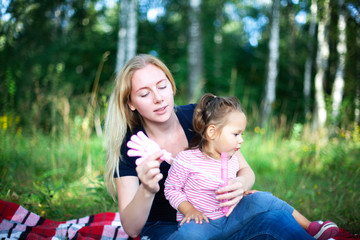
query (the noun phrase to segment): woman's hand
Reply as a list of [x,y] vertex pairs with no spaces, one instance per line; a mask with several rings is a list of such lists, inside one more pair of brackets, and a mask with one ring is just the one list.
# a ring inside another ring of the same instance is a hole
[[223,200],[227,199],[229,201],[225,202],[221,202],[220,207],[222,207],[229,206],[229,210],[226,214],[227,218],[230,215],[233,210],[243,197],[249,194],[250,194],[250,192],[245,190],[240,178],[238,177],[233,179],[229,180],[228,185],[220,188],[216,191],[217,196],[216,199],[219,200]]
[[196,224],[200,223],[201,225],[203,222],[203,220],[209,223],[209,221],[206,215],[192,207],[184,214],[184,217],[180,223],[180,227],[184,222],[188,223],[193,219],[194,219]]
[[159,158],[163,155],[163,151],[158,151],[150,155],[143,160],[136,168],[137,173],[140,180],[144,188],[151,193],[155,194],[156,193],[160,190],[159,182],[163,177],[163,176],[160,172],[160,163],[163,161]]

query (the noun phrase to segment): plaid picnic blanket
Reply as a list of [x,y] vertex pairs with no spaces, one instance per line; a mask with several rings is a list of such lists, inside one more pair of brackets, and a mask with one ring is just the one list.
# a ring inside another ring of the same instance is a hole
[[121,225],[119,213],[107,212],[68,221],[53,221],[39,216],[27,210],[21,206],[15,203],[4,201],[0,199],[0,239],[25,239],[29,240],[36,239],[69,239],[84,240],[82,239],[123,240],[128,239],[128,235],[124,231]]
[[[21,206],[15,203],[4,201],[0,199],[0,240],[5,239],[22,239],[31,240],[36,239],[41,240],[48,239],[61,240],[59,239],[90,240],[95,240],[99,239],[104,240],[121,240],[130,239],[121,226],[120,217],[119,213],[107,212],[68,221],[53,221],[39,216],[27,210]],[[339,234],[333,239],[338,240],[353,240],[360,239],[358,234],[354,235],[348,232],[344,229],[340,228]]]

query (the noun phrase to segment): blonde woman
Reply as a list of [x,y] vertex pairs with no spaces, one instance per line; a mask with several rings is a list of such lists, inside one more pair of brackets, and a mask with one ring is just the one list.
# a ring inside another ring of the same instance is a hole
[[[149,156],[137,166],[135,162],[136,158],[127,156],[127,143],[131,135],[141,130],[151,139],[174,156],[188,147],[193,134],[192,119],[195,105],[174,106],[174,96],[176,89],[174,80],[168,68],[157,58],[150,55],[143,54],[134,57],[125,65],[115,80],[114,88],[109,103],[106,120],[107,159],[105,171],[105,180],[107,188],[113,197],[117,196],[122,225],[127,234],[132,237],[140,235],[141,239],[166,239],[177,229],[176,212],[165,198],[164,193],[164,184],[170,165],[166,162],[161,161],[162,151],[157,152]],[[296,233],[303,230],[293,219],[291,215],[284,211],[271,211],[259,215],[247,220],[241,229],[228,239],[263,239],[267,237],[271,239],[295,239]],[[239,170],[236,178],[230,180],[228,185],[219,189],[217,193],[220,200],[229,199],[223,206],[229,206],[228,216],[243,197],[244,192],[252,188],[255,180],[254,173],[242,155],[238,151]]]

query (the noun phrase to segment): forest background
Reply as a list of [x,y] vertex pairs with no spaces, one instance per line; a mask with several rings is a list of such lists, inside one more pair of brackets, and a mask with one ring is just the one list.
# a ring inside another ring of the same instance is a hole
[[176,105],[195,102],[202,93],[209,92],[219,95],[236,95],[246,110],[248,121],[244,144],[241,150],[256,173],[256,189],[271,192],[290,203],[311,220],[330,219],[353,233],[360,233],[360,56],[360,3],[356,0],[255,0],[194,0],[184,1],[162,0],[128,0],[118,1],[92,0],[57,0],[47,1],[1,0],[0,7],[0,193],[1,199],[18,203],[40,215],[55,220],[66,220],[107,211],[117,211],[117,204],[111,199],[103,185],[103,174],[106,156],[103,140],[103,126],[107,104],[116,74],[127,59],[138,53],[150,53],[162,59],[172,72],[177,84]]

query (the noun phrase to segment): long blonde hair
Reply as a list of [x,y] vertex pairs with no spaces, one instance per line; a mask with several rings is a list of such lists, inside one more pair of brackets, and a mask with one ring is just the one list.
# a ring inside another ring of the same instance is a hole
[[119,177],[119,161],[121,160],[120,149],[126,134],[128,128],[132,131],[140,122],[144,122],[141,116],[137,111],[132,111],[128,106],[128,102],[130,101],[131,85],[131,80],[135,71],[143,68],[150,64],[152,64],[158,67],[165,73],[171,84],[174,95],[176,91],[175,83],[172,75],[164,63],[154,56],[145,54],[141,54],[134,57],[127,62],[115,79],[114,87],[109,101],[107,113],[105,121],[105,137],[107,152],[107,159],[104,173],[105,185],[113,199],[116,200],[116,186],[114,180],[114,173],[116,172]]

